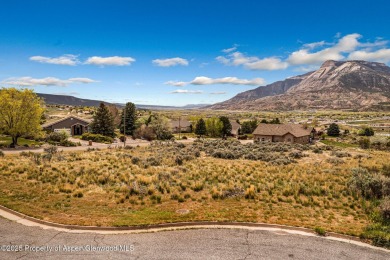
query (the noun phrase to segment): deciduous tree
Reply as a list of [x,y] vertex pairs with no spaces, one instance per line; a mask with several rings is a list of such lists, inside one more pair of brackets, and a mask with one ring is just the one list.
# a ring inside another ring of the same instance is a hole
[[211,117],[206,120],[206,125],[207,135],[209,135],[211,137],[221,137],[222,130],[223,124],[218,117]]
[[17,145],[18,138],[24,135],[34,135],[40,132],[41,130],[40,122],[44,111],[43,102],[32,90],[27,89],[19,90],[15,88],[2,88],[0,91],[0,130],[4,133],[9,134],[12,138],[12,146]]

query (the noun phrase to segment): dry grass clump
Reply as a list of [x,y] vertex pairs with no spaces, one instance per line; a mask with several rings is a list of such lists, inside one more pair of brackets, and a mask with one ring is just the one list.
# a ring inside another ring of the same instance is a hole
[[320,147],[305,145],[286,143],[278,142],[280,143],[263,142],[243,144],[237,140],[226,141],[222,140],[202,140],[200,139],[194,142],[193,146],[211,156],[215,158],[230,159],[230,160],[241,159],[270,162],[276,165],[286,165],[295,162],[295,159],[299,159],[306,156],[305,151],[316,151],[316,152],[329,149],[329,147]]
[[[350,168],[356,168],[359,163],[367,167],[381,167],[387,159],[388,154],[379,151],[370,157],[362,156],[356,157],[356,152],[348,152],[355,156],[336,156],[328,148],[281,144],[254,144],[242,145],[236,142],[226,141],[198,141],[188,145],[172,142],[153,142],[151,146],[129,149],[91,150],[87,152],[53,153],[50,160],[41,158],[39,163],[33,154],[0,158],[0,203],[29,215],[61,223],[88,225],[139,225],[165,222],[207,220],[218,221],[247,221],[275,223],[309,227],[322,227],[329,231],[359,235],[368,222],[367,212],[362,205],[362,198],[345,187],[351,176]],[[234,158],[224,159],[214,155],[218,151],[232,152]],[[328,163],[327,158],[336,158],[344,161],[340,164]],[[179,209],[190,209],[190,214],[176,214]],[[320,149],[323,153],[315,153],[313,149]],[[279,163],[278,159],[287,162]]]

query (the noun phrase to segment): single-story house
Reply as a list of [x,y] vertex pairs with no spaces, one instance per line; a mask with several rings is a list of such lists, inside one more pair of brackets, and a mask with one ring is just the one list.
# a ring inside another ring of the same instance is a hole
[[171,128],[173,133],[178,133],[180,132],[184,133],[188,133],[192,132],[192,123],[186,120],[171,120]]
[[270,142],[285,142],[305,144],[310,143],[313,138],[314,134],[314,129],[310,127],[305,129],[302,125],[296,124],[266,124],[260,123],[253,133],[254,139],[255,141]]
[[70,136],[77,135],[81,135],[89,131],[89,124],[92,123],[88,120],[73,116],[69,116],[67,117],[62,119],[51,123],[47,123],[43,125],[42,126],[43,129],[49,131],[58,132],[63,131],[67,132]]
[[229,120],[231,124],[232,128],[231,133],[232,136],[236,137],[238,136],[240,132],[241,126],[237,121],[233,120]]

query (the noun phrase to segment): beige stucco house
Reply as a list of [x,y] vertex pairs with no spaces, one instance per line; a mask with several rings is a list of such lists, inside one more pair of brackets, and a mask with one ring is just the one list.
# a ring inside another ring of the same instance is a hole
[[305,144],[309,143],[313,137],[313,128],[305,128],[301,125],[297,124],[259,124],[253,133],[254,139],[255,141],[266,142],[285,142]]

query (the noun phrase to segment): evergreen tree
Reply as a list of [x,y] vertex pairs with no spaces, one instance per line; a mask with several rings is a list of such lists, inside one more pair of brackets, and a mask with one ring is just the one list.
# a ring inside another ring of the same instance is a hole
[[338,125],[334,123],[332,123],[327,130],[327,135],[330,136],[339,136],[340,134],[340,130]]
[[[129,102],[125,105],[127,106],[122,110],[121,119],[121,121],[119,125],[121,135],[122,134],[124,134],[124,120],[125,122],[125,127],[126,135],[133,135],[136,128],[137,114],[136,108],[134,104],[134,103]],[[124,118],[124,113],[126,116],[125,121]]]
[[94,134],[100,134],[106,136],[114,137],[115,135],[114,119],[108,108],[104,103],[100,103],[100,105],[95,114],[93,118],[93,122],[90,125],[91,132]]
[[202,117],[201,119],[198,120],[196,124],[195,130],[195,134],[201,137],[206,134],[206,124]]
[[224,116],[222,116],[219,118],[223,125],[222,128],[221,133],[223,138],[224,137],[229,136],[231,135],[232,127],[232,126],[228,118]]

